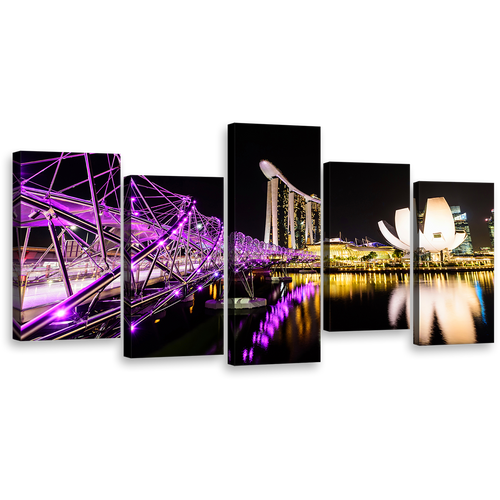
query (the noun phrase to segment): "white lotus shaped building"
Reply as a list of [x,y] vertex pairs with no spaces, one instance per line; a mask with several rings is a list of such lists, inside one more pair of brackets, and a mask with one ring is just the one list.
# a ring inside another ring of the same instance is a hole
[[[456,231],[454,220],[450,207],[444,197],[428,198],[427,200],[423,223],[419,225],[418,238],[419,236],[418,247],[423,248],[427,251],[433,253],[439,252],[446,249],[451,250],[459,246],[465,240],[466,235],[465,231]],[[410,233],[411,229],[410,216],[410,210],[407,208],[396,210],[395,217],[395,228],[385,221],[378,221],[379,228],[386,240],[395,247],[404,251],[410,251]]]

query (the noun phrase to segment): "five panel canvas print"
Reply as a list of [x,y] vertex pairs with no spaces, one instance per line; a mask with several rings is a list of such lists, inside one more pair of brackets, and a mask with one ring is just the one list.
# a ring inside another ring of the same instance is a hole
[[[224,276],[223,178],[133,175],[125,178],[123,256],[121,251],[120,156],[116,154],[20,151],[13,156],[13,336],[18,341],[109,338],[120,336],[122,256],[124,284],[124,354],[132,358],[223,354],[224,306],[228,308],[228,362],[235,365],[315,362],[320,361],[321,265],[324,271],[324,330],[333,331],[409,329],[411,321],[410,273],[412,256],[414,268],[413,323],[415,345],[492,343],[494,339],[494,191],[492,183],[415,182],[413,206],[409,201],[409,165],[333,162],[324,164],[324,200],[320,199],[320,127],[244,124],[229,125],[228,186],[228,277]],[[227,305],[223,300],[224,284],[227,289]]]

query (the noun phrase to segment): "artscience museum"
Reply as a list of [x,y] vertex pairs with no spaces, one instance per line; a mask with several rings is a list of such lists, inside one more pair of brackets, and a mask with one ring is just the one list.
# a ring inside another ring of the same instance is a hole
[[[422,219],[418,221],[418,247],[427,252],[436,253],[440,252],[444,250],[450,251],[459,246],[465,239],[467,235],[465,231],[456,230],[453,214],[444,196],[435,198],[428,198],[426,204]],[[411,225],[409,208],[396,210],[395,217],[395,227],[384,221],[379,221],[378,225],[381,232],[387,241],[393,246],[406,252],[410,251],[410,231]]]

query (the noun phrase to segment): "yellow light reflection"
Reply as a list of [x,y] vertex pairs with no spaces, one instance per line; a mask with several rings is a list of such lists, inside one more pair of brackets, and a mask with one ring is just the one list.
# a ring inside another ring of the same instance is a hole
[[[489,270],[484,272],[468,272],[453,274],[438,274],[426,273],[421,275],[418,288],[419,299],[418,303],[419,325],[418,337],[420,345],[429,345],[432,341],[436,321],[444,341],[449,344],[475,343],[477,340],[475,322],[480,319],[482,315],[481,304],[475,287],[480,286],[483,291],[493,292],[494,282],[494,272]],[[395,296],[391,298],[394,311],[400,310],[402,298]],[[409,291],[406,300],[409,301]]]

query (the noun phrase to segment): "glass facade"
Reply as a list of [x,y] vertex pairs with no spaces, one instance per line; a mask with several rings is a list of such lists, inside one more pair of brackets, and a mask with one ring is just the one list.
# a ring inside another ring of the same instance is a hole
[[450,209],[452,213],[454,219],[455,227],[456,231],[466,231],[466,237],[463,243],[450,252],[454,255],[473,255],[473,247],[471,237],[469,224],[467,218],[467,214],[461,212],[460,206],[451,206]]
[[281,179],[277,179],[278,183],[277,210],[277,243],[275,239],[271,240],[278,245],[284,247],[288,247],[288,222],[289,200],[289,188]]
[[294,199],[294,220],[295,244],[295,248],[301,249],[305,247],[306,239],[306,202],[304,198],[296,193],[295,192]]
[[314,242],[310,243],[321,242],[321,207],[320,203],[311,202],[312,230]]

